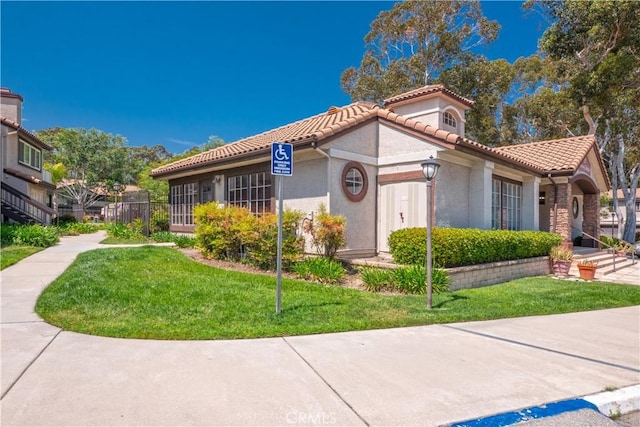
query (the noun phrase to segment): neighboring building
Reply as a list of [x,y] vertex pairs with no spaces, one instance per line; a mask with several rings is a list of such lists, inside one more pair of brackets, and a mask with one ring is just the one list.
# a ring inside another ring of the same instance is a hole
[[[622,226],[618,231],[618,224],[625,224],[626,220],[626,214],[625,199],[622,190],[618,188],[617,193],[618,205],[619,211],[615,216],[612,214],[613,208],[613,203],[612,199],[613,191],[609,190],[606,194],[610,201],[608,208],[601,209],[601,225],[605,233],[610,234],[613,226],[613,235],[619,238],[623,228]],[[635,211],[636,215],[636,233],[640,232],[640,187],[636,191]]]
[[442,165],[432,190],[435,194],[434,224],[439,227],[528,230],[546,230],[558,232],[569,246],[575,234],[584,231],[596,236],[599,232],[599,195],[609,189],[609,182],[593,137],[585,136],[497,148],[491,148],[465,138],[465,111],[472,107],[473,102],[454,93],[439,84],[420,88],[385,100],[384,107],[365,102],[358,102],[342,107],[331,107],[326,112],[165,165],[152,171],[153,178],[169,181],[172,231],[190,232],[194,230],[193,207],[198,204],[216,200],[228,205],[246,206],[257,214],[275,210],[275,182],[270,173],[270,147],[273,142],[292,143],[294,148],[293,178],[284,178],[284,207],[303,211],[311,220],[323,203],[332,214],[343,214],[347,220],[347,245],[342,255],[364,256],[388,251],[387,238],[392,231],[407,227],[424,227],[426,223],[426,187],[420,164],[432,155]]
[[21,126],[23,97],[5,88],[0,88],[0,95],[1,149],[1,160],[2,172],[0,176],[1,187],[2,221],[13,221],[23,223],[32,222],[44,224],[50,224],[54,212],[52,208],[52,198],[56,187],[51,183],[50,174],[43,170],[43,152],[52,150],[52,147]]
[[[82,185],[78,185],[80,181],[73,179],[64,179],[57,184],[58,204],[57,210],[60,217],[64,215],[71,215],[75,217],[77,221],[82,221],[85,216],[91,217],[93,219],[99,219],[108,220],[109,216],[104,214],[109,211],[109,206],[113,206],[113,201],[119,197],[121,202],[125,193],[132,193],[140,191],[139,187],[132,185],[122,185],[116,198],[114,193],[109,193],[104,185],[97,185],[92,188],[86,188]],[[78,203],[74,195],[78,193],[84,195],[84,199],[88,204],[84,207]]]

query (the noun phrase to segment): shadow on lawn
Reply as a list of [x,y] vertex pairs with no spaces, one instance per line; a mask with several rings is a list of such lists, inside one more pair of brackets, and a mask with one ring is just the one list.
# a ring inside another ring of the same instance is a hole
[[287,307],[282,307],[281,313],[293,312],[306,309],[317,308],[327,306],[332,306],[345,305],[341,302],[324,302],[326,303],[308,304],[300,304]]
[[470,298],[469,297],[453,293],[448,294],[449,298],[445,300],[441,301],[433,306],[433,308],[442,308],[446,305],[453,302],[460,300],[467,300]]

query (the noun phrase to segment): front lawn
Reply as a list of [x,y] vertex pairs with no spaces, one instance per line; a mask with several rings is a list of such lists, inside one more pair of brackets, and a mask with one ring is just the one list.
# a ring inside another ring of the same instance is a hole
[[27,257],[44,249],[43,247],[25,246],[12,245],[10,246],[2,247],[0,250],[0,271],[10,266],[15,264],[21,260]]
[[425,309],[425,296],[376,294],[359,290],[286,279],[282,283],[282,313],[275,314],[275,277],[220,270],[194,261],[173,248],[144,246],[139,248],[116,248],[95,250],[81,254],[69,268],[42,293],[36,305],[36,312],[50,323],[67,330],[96,335],[133,338],[176,339],[211,339],[268,337],[396,327],[560,313],[636,305],[640,304],[640,287],[609,284],[562,281],[547,277],[527,278],[489,287],[434,295],[432,312]]

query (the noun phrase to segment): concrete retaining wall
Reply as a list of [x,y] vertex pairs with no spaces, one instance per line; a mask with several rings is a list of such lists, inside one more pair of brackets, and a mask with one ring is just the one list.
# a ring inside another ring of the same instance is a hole
[[450,289],[453,290],[482,287],[512,280],[523,277],[546,275],[551,273],[551,267],[548,255],[543,257],[539,257],[482,264],[447,269],[450,279]]

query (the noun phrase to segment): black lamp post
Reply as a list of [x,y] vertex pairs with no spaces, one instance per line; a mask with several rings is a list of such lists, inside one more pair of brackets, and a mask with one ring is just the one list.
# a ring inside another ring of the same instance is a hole
[[430,158],[421,164],[422,170],[426,180],[427,193],[426,234],[426,280],[427,286],[426,290],[427,298],[427,309],[432,309],[432,253],[431,242],[432,238],[431,213],[431,207],[433,202],[432,197],[431,184],[437,174],[440,164],[430,156]]

